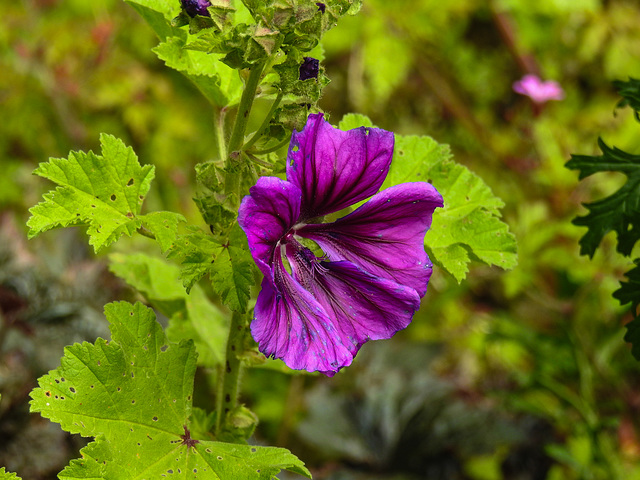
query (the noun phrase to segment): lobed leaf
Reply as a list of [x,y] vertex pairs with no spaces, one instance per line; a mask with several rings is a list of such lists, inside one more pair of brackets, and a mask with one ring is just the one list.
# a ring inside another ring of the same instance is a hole
[[570,169],[576,169],[580,171],[579,178],[583,179],[597,172],[614,171],[624,173],[627,177],[627,182],[615,193],[603,199],[585,205],[589,211],[588,215],[575,218],[573,224],[587,227],[588,231],[580,240],[581,249],[580,253],[593,256],[603,237],[610,231],[616,231],[618,240],[617,251],[625,255],[630,255],[634,245],[640,237],[640,155],[632,155],[614,147],[610,148],[599,138],[598,143],[604,155],[598,156],[572,155],[571,159],[565,166]]
[[5,471],[5,467],[1,467],[0,470],[0,480],[22,480],[15,473],[7,472]]
[[302,462],[285,449],[226,444],[192,437],[189,428],[197,354],[191,341],[184,341],[177,344],[169,342],[151,309],[138,304],[119,302],[106,305],[105,313],[110,323],[112,341],[99,339],[94,343],[75,344],[66,348],[60,367],[39,379],[39,387],[32,392],[31,410],[59,424],[66,431],[96,439],[81,451],[83,458],[75,460],[60,474],[60,478],[149,479],[176,474],[181,477],[223,480],[242,479],[271,480],[282,468],[311,477]]
[[142,224],[142,220],[138,217],[143,200],[149,190],[151,181],[154,177],[154,167],[149,165],[141,166],[133,150],[118,139],[110,135],[102,134],[100,138],[102,157],[90,152],[71,152],[68,159],[51,159],[46,163],[41,163],[34,173],[50,180],[60,186],[44,195],[44,201],[30,209],[31,216],[27,223],[30,238],[53,228],[83,225],[88,225],[89,242],[96,252],[116,241],[122,234],[132,235]]
[[619,81],[614,81],[613,84],[617,91],[624,98],[617,103],[617,107],[622,107],[629,106],[634,110],[635,118],[640,122],[640,116],[638,112],[640,111],[640,80],[631,78],[627,82]]
[[389,173],[382,188],[406,182],[417,181],[425,181],[433,184],[443,196],[445,207],[435,211],[431,228],[425,237],[425,244],[433,262],[445,269],[459,281],[465,278],[469,262],[473,260],[507,269],[513,268],[517,263],[517,249],[515,237],[500,218],[500,209],[504,204],[481,179],[466,168],[452,161],[448,147],[439,144],[429,137],[407,136],[396,135],[396,140],[393,159]]
[[220,107],[236,104],[239,100],[242,92],[242,82],[237,72],[220,61],[221,55],[216,55],[194,50],[185,49],[186,38],[176,36],[168,39],[153,49],[157,56],[168,66],[184,74],[196,85],[208,100]]
[[161,40],[165,40],[168,37],[185,34],[178,28],[173,26],[171,21],[180,11],[180,5],[179,1],[169,0],[125,0],[125,2],[132,6],[151,27]]

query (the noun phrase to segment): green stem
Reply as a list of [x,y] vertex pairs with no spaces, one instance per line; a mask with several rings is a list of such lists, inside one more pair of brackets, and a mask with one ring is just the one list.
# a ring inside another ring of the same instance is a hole
[[224,127],[224,123],[226,110],[225,108],[221,109],[215,108],[214,111],[214,127],[215,139],[218,149],[219,160],[223,160],[227,158],[227,154],[225,142]]
[[238,402],[239,386],[240,375],[242,366],[241,362],[238,356],[244,350],[244,341],[247,325],[244,314],[234,311],[232,315],[226,350],[226,358],[224,366],[221,369],[221,373],[218,379],[217,413],[216,426],[216,437],[222,432],[225,422],[226,414],[235,408]]
[[228,153],[227,160],[228,164],[234,163],[238,157],[237,153],[242,147],[245,133],[249,116],[260,80],[264,66],[264,62],[253,66],[250,71],[240,102],[228,146]]
[[258,139],[262,136],[263,132],[267,127],[273,116],[283,97],[283,93],[281,90],[272,104],[270,109],[259,128],[253,135],[246,143],[243,147],[243,150],[247,150],[253,146]]
[[255,155],[260,155],[270,153],[278,150],[290,142],[291,138],[285,138],[285,139],[275,146],[264,150],[251,152]]

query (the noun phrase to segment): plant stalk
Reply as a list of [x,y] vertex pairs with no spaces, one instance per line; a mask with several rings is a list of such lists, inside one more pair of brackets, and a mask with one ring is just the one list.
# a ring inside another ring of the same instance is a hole
[[259,63],[251,68],[240,102],[228,146],[227,167],[240,157],[237,152],[242,148],[246,129],[249,116],[264,67],[264,63]]
[[241,361],[238,355],[244,350],[244,341],[247,325],[244,314],[234,311],[232,315],[226,350],[226,357],[224,366],[220,370],[220,374],[218,380],[218,393],[216,401],[217,406],[216,431],[216,437],[223,431],[227,413],[231,411],[238,405],[239,383],[242,366]]

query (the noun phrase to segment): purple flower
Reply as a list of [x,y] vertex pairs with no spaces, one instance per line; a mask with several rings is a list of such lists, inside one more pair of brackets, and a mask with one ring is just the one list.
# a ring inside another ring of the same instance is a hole
[[299,69],[299,80],[314,79],[318,77],[319,69],[319,60],[311,57],[304,57],[304,60]]
[[211,16],[207,8],[207,7],[211,6],[209,0],[180,0],[183,8],[189,16],[194,17],[197,15],[206,16]]
[[[424,182],[406,183],[378,192],[388,172],[394,149],[394,134],[380,129],[363,127],[347,131],[338,130],[325,121],[322,114],[311,114],[302,132],[293,131],[287,158],[287,181],[274,177],[262,177],[243,200],[239,210],[238,222],[247,235],[251,254],[264,276],[251,327],[252,335],[265,355],[280,358],[291,368],[318,371],[330,376],[351,363],[361,346],[368,340],[387,339],[409,324],[426,291],[432,268],[423,244],[435,208],[443,206],[442,197],[432,185]],[[368,201],[352,212],[330,223],[321,223],[323,217],[371,197]]]
[[551,100],[562,100],[564,97],[564,92],[560,85],[554,81],[543,81],[535,75],[527,74],[520,80],[513,84],[513,90],[518,93],[524,95],[529,96],[534,103],[541,104]]

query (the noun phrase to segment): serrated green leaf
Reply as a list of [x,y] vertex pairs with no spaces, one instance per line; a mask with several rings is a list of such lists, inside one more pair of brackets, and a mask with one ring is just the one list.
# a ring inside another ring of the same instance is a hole
[[627,331],[624,337],[625,341],[631,344],[632,348],[631,352],[636,360],[640,361],[640,317],[636,317],[635,319],[630,322],[626,324]]
[[198,478],[221,480],[271,480],[282,468],[311,477],[302,462],[285,449],[244,445],[234,445],[193,438],[189,430],[189,418],[192,406],[193,383],[196,365],[196,353],[192,342],[170,343],[156,320],[152,310],[142,305],[119,302],[106,305],[105,311],[112,333],[112,341],[98,339],[95,344],[75,344],[67,348],[60,367],[39,379],[39,387],[32,392],[31,409],[59,424],[66,431],[97,438],[82,450],[83,459],[75,461],[61,474],[61,478],[94,478],[123,480],[161,477],[170,474],[187,475],[197,474]]
[[640,117],[639,113],[640,109],[640,80],[629,77],[629,81],[625,82],[621,81],[614,81],[613,84],[616,89],[623,99],[618,102],[617,108],[629,106],[634,110],[635,118],[640,122]]
[[31,217],[28,222],[30,238],[53,228],[81,225],[88,225],[89,242],[96,252],[116,241],[122,234],[132,235],[143,223],[138,217],[143,200],[149,190],[151,181],[154,177],[154,167],[149,165],[141,166],[133,150],[118,139],[110,135],[102,134],[100,138],[102,157],[90,152],[70,152],[68,159],[51,159],[45,163],[41,163],[34,173],[55,182],[60,186],[44,195],[44,201],[30,209]]
[[180,268],[163,260],[140,253],[134,254],[117,254],[110,255],[110,270],[144,295],[145,299],[170,319],[166,334],[170,340],[175,341],[192,338],[200,355],[198,359],[199,364],[211,367],[221,364],[224,358],[229,319],[217,306],[210,302],[198,284],[187,294],[179,278]]
[[245,234],[236,223],[232,229],[228,243],[222,246],[211,269],[211,281],[214,289],[221,297],[224,303],[233,310],[245,313],[251,294],[250,289],[255,283],[255,264],[250,254]]
[[167,254],[167,258],[177,258],[181,263],[181,270],[180,277],[188,293],[194,284],[211,271],[213,262],[221,248],[221,243],[209,235],[194,227],[191,232],[187,234],[178,235],[174,244]]
[[620,288],[614,292],[613,296],[623,305],[631,303],[631,309],[634,319],[630,322],[626,324],[627,331],[623,339],[632,344],[632,353],[635,358],[640,361],[640,315],[638,315],[638,307],[640,304],[640,259],[636,259],[634,268],[626,273],[627,282],[621,282]]
[[180,35],[186,35],[186,32],[181,32],[179,28],[172,26],[171,19],[175,17],[180,11],[180,5],[179,1],[169,0],[125,0],[125,2],[132,6],[151,27],[162,41],[169,37]]
[[620,304],[624,305],[630,303],[632,304],[632,309],[635,315],[638,306],[640,305],[640,259],[636,259],[634,268],[625,274],[627,278],[628,282],[621,282],[621,287],[612,295],[619,300]]
[[0,480],[22,480],[15,473],[7,472],[5,471],[5,467],[1,467],[0,470]]
[[184,216],[177,213],[165,211],[157,211],[139,217],[142,221],[142,225],[154,235],[156,240],[159,244],[163,253],[167,251],[173,244],[177,236],[178,224],[186,221]]
[[187,39],[173,36],[157,46],[153,50],[160,59],[164,61],[167,66],[183,73],[197,86],[209,101],[220,107],[234,104],[239,101],[243,87],[238,72],[219,61],[221,55],[211,54],[199,51],[184,49]]
[[632,155],[614,147],[610,148],[599,138],[598,143],[604,155],[596,156],[572,155],[571,160],[565,166],[570,169],[576,169],[580,171],[579,178],[582,179],[598,172],[609,171],[615,171],[623,173],[627,176],[627,181],[617,192],[603,199],[584,205],[590,210],[588,215],[575,218],[573,224],[587,227],[588,231],[580,240],[581,254],[587,254],[592,258],[603,237],[610,231],[616,231],[618,240],[617,251],[625,255],[630,255],[634,245],[640,237],[640,155]]
[[507,225],[500,220],[500,209],[504,204],[479,177],[472,173],[467,168],[452,161],[448,147],[439,144],[429,137],[405,136],[397,135],[393,159],[390,170],[382,188],[406,182],[417,181],[425,181],[433,184],[443,196],[445,206],[435,211],[431,228],[425,237],[425,244],[433,262],[445,269],[459,281],[465,277],[470,260],[477,260],[489,265],[496,265],[506,269],[513,268],[517,262],[517,251],[515,237],[510,233]]

